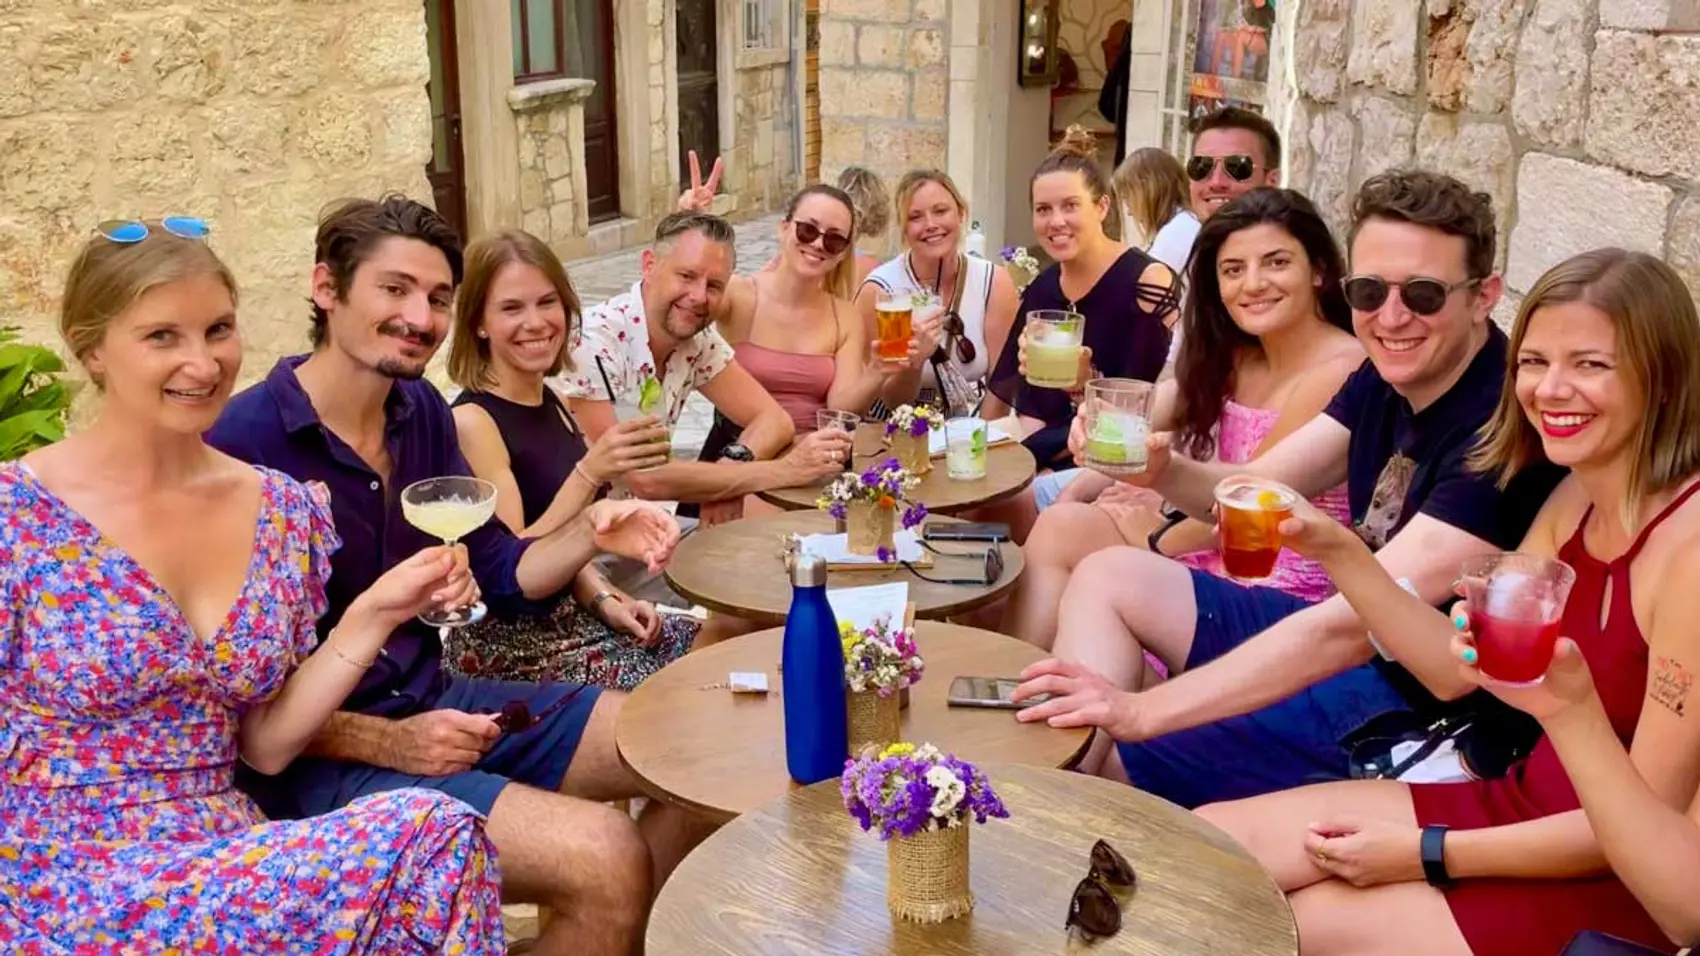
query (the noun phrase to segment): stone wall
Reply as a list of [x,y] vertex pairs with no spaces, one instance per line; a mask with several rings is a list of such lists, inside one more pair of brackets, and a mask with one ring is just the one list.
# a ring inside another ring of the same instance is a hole
[[863,165],[880,174],[891,185],[906,170],[918,167],[946,167],[947,129],[947,0],[822,0],[820,19],[820,88],[822,135],[822,179],[831,182],[846,165]]
[[740,218],[781,208],[798,186],[794,141],[799,138],[797,103],[788,63],[736,67],[734,71],[734,101],[733,138],[729,148],[723,150],[729,165],[740,170],[733,189]]
[[246,351],[245,380],[261,376],[278,356],[307,349],[306,304],[316,215],[330,200],[399,190],[429,203],[432,194],[424,174],[431,150],[424,15],[419,0],[356,0],[266,5],[212,0],[132,0],[120,5],[93,5],[77,0],[0,4],[0,203],[0,314],[34,341],[57,343],[56,312],[65,272],[78,247],[102,219],[175,214],[201,215],[212,224],[212,245],[228,261],[242,286],[241,319]]
[[1345,226],[1352,194],[1362,180],[1382,169],[1412,163],[1447,172],[1494,196],[1501,230],[1499,257],[1509,289],[1502,322],[1543,271],[1579,251],[1612,244],[1665,256],[1700,297],[1700,137],[1694,130],[1700,111],[1700,35],[1673,32],[1700,29],[1700,4],[1676,0],[1432,0],[1425,4],[1379,0],[1307,0],[1298,12],[1294,41],[1299,98],[1292,116],[1289,183],[1311,194],[1334,225]]
[[516,123],[521,215],[520,228],[569,253],[584,241],[589,229],[588,208],[574,198],[587,195],[586,169],[581,153],[584,140],[584,104],[595,84],[585,79],[561,79],[515,87],[507,96]]

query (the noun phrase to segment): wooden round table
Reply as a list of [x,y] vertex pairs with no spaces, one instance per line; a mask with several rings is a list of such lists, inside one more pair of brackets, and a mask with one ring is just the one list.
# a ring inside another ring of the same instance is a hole
[[[685,806],[720,824],[760,806],[794,787],[786,769],[780,670],[782,630],[770,629],[716,644],[680,658],[640,684],[624,702],[615,731],[620,758],[651,796]],[[1073,765],[1085,750],[1091,733],[1085,729],[1064,730],[1017,722],[1012,711],[947,707],[948,688],[955,676],[1012,677],[1045,654],[1036,647],[996,633],[925,620],[916,624],[916,638],[927,668],[923,679],[910,690],[910,705],[902,715],[903,739],[932,743],[967,760],[1063,767]],[[767,695],[733,694],[725,685],[732,671],[767,673],[770,691]]]
[[[793,593],[783,560],[783,539],[790,534],[831,533],[836,522],[822,511],[774,513],[695,530],[680,542],[664,573],[669,586],[684,598],[709,609],[772,626],[784,622]],[[1020,547],[1007,540],[998,546],[1004,561],[1004,571],[993,585],[929,583],[905,568],[838,570],[829,572],[828,589],[906,582],[919,619],[944,619],[999,600],[1013,587],[1025,564]],[[933,546],[950,557],[930,552],[932,567],[918,567],[920,573],[939,580],[972,579],[982,573],[986,542],[939,542]],[[959,518],[929,517],[928,522],[961,523]]]
[[[887,852],[876,833],[861,831],[843,807],[837,780],[788,793],[720,829],[685,859],[658,895],[647,930],[647,954],[936,954],[942,956],[991,956],[1050,953],[1283,956],[1298,954],[1297,930],[1288,905],[1271,876],[1224,832],[1176,806],[1122,784],[1062,771],[990,763],[982,767],[1012,816],[972,827],[970,851],[975,910],[963,918],[927,926],[892,918],[885,902]],[[1069,939],[1063,928],[1072,891],[1087,872],[1090,847],[1100,837],[1120,851],[1137,871],[1137,890],[1121,897],[1123,929],[1088,946]]]
[[[987,471],[983,478],[975,480],[954,480],[948,477],[945,460],[941,457],[933,459],[933,468],[910,493],[912,500],[923,503],[931,513],[948,515],[1004,500],[1022,492],[1032,481],[1036,472],[1035,458],[1020,442],[1010,441],[987,448]],[[761,499],[787,510],[814,509],[823,488],[830,483],[830,479],[812,485],[759,492]],[[856,430],[854,463],[864,469],[878,457],[890,455],[885,450],[884,423],[864,422]]]

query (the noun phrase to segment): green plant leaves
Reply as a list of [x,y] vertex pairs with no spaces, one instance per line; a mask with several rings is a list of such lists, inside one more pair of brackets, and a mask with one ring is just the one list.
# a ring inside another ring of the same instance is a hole
[[20,329],[12,326],[0,326],[0,460],[13,460],[39,447],[58,441],[64,437],[67,415],[75,396],[75,387],[57,377],[67,366],[52,348],[20,342]]

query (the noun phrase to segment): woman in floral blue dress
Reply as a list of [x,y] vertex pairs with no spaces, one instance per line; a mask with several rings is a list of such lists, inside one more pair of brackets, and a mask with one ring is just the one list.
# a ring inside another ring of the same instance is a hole
[[461,551],[441,547],[422,552],[373,583],[319,647],[314,630],[337,542],[327,502],[293,479],[226,458],[200,440],[230,395],[241,363],[232,276],[205,244],[206,227],[194,219],[104,224],[73,264],[62,304],[61,332],[103,395],[98,418],[79,434],[0,467],[0,713],[0,951],[8,953],[490,953],[503,947],[494,852],[473,809],[438,792],[401,790],[357,801],[339,812],[303,821],[271,823],[231,783],[236,758],[273,773],[300,752],[374,659],[391,629],[426,607],[472,600],[478,595]]

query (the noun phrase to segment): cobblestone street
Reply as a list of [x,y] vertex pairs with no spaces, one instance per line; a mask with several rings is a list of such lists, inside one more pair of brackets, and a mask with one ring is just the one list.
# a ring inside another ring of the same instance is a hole
[[[587,308],[628,290],[639,280],[641,272],[641,252],[647,245],[609,255],[572,261],[566,264],[570,278],[583,304]],[[737,268],[744,273],[757,269],[778,251],[777,234],[780,218],[776,215],[736,224]],[[695,457],[712,424],[712,406],[698,394],[693,394],[687,402],[674,434],[675,453]]]

